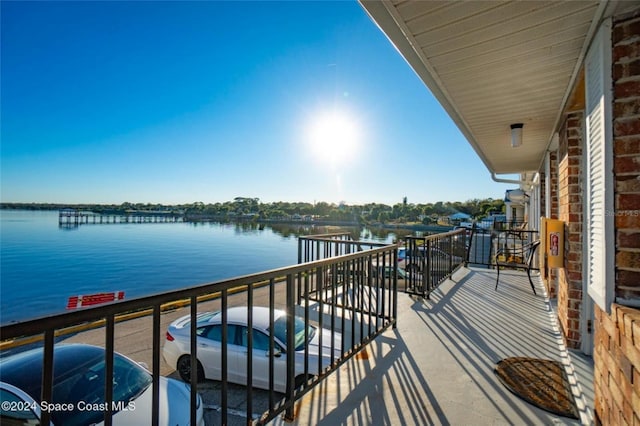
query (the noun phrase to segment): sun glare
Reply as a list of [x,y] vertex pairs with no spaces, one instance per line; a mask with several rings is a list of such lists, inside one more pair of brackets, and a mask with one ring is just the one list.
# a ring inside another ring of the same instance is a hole
[[327,162],[335,166],[343,164],[354,160],[359,146],[359,132],[356,123],[347,114],[330,113],[317,117],[314,121],[310,129],[309,139],[310,147],[314,156],[318,161]]

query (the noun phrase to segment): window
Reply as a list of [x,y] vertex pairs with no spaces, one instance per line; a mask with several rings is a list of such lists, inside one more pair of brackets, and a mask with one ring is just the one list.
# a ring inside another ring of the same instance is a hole
[[[252,334],[253,342],[253,350],[258,350],[268,352],[269,350],[269,336],[258,330],[254,329]],[[248,346],[248,328],[243,326],[243,331],[242,333],[243,337],[242,341],[242,345],[246,347]],[[280,350],[279,346],[274,340],[274,347],[276,351]]]
[[[28,408],[21,398],[9,391],[4,389],[0,389],[0,399],[3,403],[0,412],[0,423],[4,425],[14,425],[18,426],[27,425],[39,425],[40,423],[34,412]],[[35,404],[35,402],[29,401],[29,403]]]
[[611,115],[612,101],[611,52],[612,48],[611,35],[611,19],[602,24],[595,37],[585,59],[586,128],[586,162],[585,197],[586,201],[585,228],[586,254],[584,262],[589,295],[599,307],[609,313],[611,304],[614,298],[614,246],[612,240],[614,236],[613,217],[613,184],[612,119]]
[[[211,326],[202,327],[197,330],[197,335],[217,342],[222,342],[222,325],[213,325]],[[241,345],[241,342],[238,338],[236,331],[238,327],[235,325],[227,325],[227,340],[228,344]]]

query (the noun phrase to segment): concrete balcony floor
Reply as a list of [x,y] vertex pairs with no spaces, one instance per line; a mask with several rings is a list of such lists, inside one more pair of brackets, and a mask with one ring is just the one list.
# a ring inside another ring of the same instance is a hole
[[[494,290],[496,274],[492,269],[462,268],[450,280],[444,283],[426,301],[401,293],[398,304],[398,328],[385,333],[296,403],[296,418],[293,425],[472,425],[528,424],[535,425],[593,423],[593,368],[591,358],[565,348],[553,308],[538,277],[534,277],[538,296],[532,293],[526,274],[509,270],[501,272],[498,291]],[[554,415],[525,402],[505,388],[492,371],[500,359],[514,356],[543,358],[563,362],[571,383],[581,417],[580,421]],[[271,424],[291,425],[280,418]]]

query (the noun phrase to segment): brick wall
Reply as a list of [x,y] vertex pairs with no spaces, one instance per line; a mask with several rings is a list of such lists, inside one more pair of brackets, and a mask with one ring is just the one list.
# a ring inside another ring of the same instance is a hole
[[[614,22],[613,33],[613,75],[614,85],[613,126],[614,174],[615,184],[614,199],[616,263],[615,293],[618,300],[640,300],[640,55],[640,9],[633,14]],[[597,422],[601,424],[640,424],[640,310],[613,304],[611,316],[595,307],[595,339],[594,344],[595,384],[595,410]]]
[[613,112],[614,122],[615,223],[616,233],[616,265],[617,269],[616,296],[631,299],[640,299],[640,39],[640,16],[616,23],[613,33],[614,47],[613,58],[614,100]]
[[597,423],[605,425],[640,425],[640,310],[629,308],[613,304],[611,316],[595,305],[594,368],[595,410]]
[[583,112],[567,114],[563,127],[560,132],[560,142],[558,150],[558,218],[565,223],[564,266],[556,271],[558,308],[558,318],[567,346],[571,348],[579,348],[581,343],[581,326],[580,322],[582,302],[582,224],[583,216],[581,171],[583,136]]

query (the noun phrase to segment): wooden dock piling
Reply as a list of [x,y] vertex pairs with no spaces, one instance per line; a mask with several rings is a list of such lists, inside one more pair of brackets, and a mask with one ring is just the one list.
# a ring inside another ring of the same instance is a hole
[[129,211],[121,213],[107,213],[107,214],[84,211],[73,209],[63,209],[59,211],[59,227],[76,227],[86,224],[132,224],[155,223],[171,223],[184,222],[184,216],[182,213],[168,212]]

